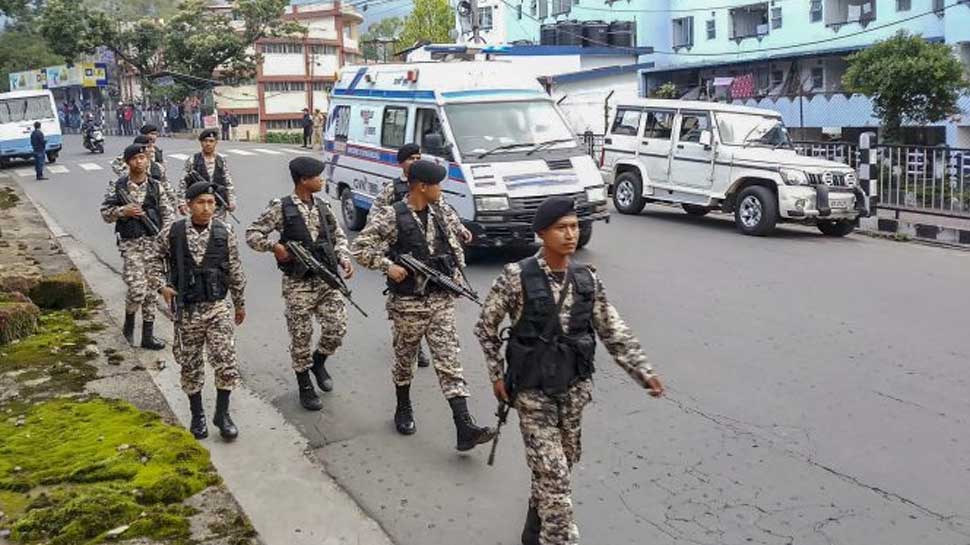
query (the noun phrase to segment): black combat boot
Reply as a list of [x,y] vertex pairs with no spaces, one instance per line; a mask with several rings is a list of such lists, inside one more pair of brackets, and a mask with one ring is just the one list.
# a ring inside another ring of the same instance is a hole
[[313,363],[311,370],[317,382],[318,387],[325,392],[331,392],[333,389],[333,382],[331,377],[325,367],[325,363],[328,357],[328,356],[317,351],[314,351],[312,356],[313,358]]
[[460,451],[467,451],[472,449],[476,446],[488,442],[494,438],[495,432],[491,428],[485,427],[478,427],[475,423],[472,417],[468,412],[466,398],[462,397],[456,397],[448,400],[453,412],[453,417],[457,433],[457,442],[456,449]]
[[196,439],[204,439],[208,437],[208,431],[203,406],[202,396],[201,391],[188,396],[190,403],[191,417],[190,431]]
[[134,344],[134,337],[135,317],[135,313],[126,313],[123,328],[123,334],[129,344],[132,345]]
[[425,368],[430,366],[430,360],[428,356],[425,352],[424,349],[419,347],[417,362],[418,367]]
[[154,322],[144,321],[143,324],[141,346],[142,348],[152,350],[161,350],[165,348],[165,343],[153,336],[153,328]]
[[399,433],[405,435],[413,435],[416,431],[416,426],[413,417],[413,411],[410,399],[410,384],[396,387],[397,405],[394,417],[395,426]]
[[309,371],[305,370],[296,373],[299,389],[300,402],[304,409],[311,411],[318,411],[322,409],[322,403],[314,388],[309,375]]
[[217,389],[217,400],[215,413],[213,422],[220,430],[220,434],[222,438],[228,441],[234,440],[238,435],[238,430],[230,416],[229,411],[230,390]]
[[540,545],[539,538],[541,525],[536,506],[530,504],[524,528],[522,532],[521,539],[522,545]]

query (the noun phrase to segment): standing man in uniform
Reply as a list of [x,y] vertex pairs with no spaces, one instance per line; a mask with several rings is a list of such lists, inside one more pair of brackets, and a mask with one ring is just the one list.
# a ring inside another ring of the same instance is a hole
[[[581,458],[581,413],[592,397],[593,359],[597,334],[618,365],[655,398],[663,394],[663,386],[647,361],[638,341],[606,297],[605,289],[591,267],[577,263],[571,259],[578,245],[579,225],[572,198],[552,196],[539,206],[532,227],[542,240],[542,249],[537,255],[506,266],[486,298],[475,333],[481,343],[496,398],[503,403],[512,403],[518,412],[528,465],[532,474],[532,490],[522,541],[523,545],[578,545],[579,533],[574,518],[570,481],[572,468]],[[507,351],[508,365],[504,370],[501,352],[503,342],[499,327],[507,315],[511,322]]]
[[[272,252],[283,275],[282,292],[285,302],[285,315],[290,338],[290,353],[297,380],[301,405],[307,410],[316,411],[322,409],[322,403],[314,388],[309,375],[311,371],[321,391],[330,392],[333,388],[333,381],[325,366],[328,359],[339,348],[346,333],[346,305],[340,293],[295,261],[284,245],[288,242],[299,243],[333,273],[349,279],[354,273],[346,238],[327,202],[314,196],[324,187],[320,176],[326,166],[322,161],[308,157],[299,157],[288,163],[295,190],[290,195],[271,201],[268,207],[246,231],[246,242],[255,251]],[[310,352],[313,330],[312,317],[317,318],[321,331],[315,352]],[[274,231],[280,234],[276,241],[269,237]]]
[[455,233],[446,227],[439,209],[432,205],[440,198],[440,184],[447,174],[444,167],[428,161],[416,161],[410,166],[409,191],[406,199],[373,211],[368,223],[353,243],[353,255],[362,266],[386,273],[389,295],[386,308],[392,324],[393,345],[396,361],[391,375],[396,388],[397,406],[394,419],[398,433],[409,435],[416,432],[410,393],[415,361],[422,337],[427,341],[443,394],[450,404],[457,433],[457,450],[466,451],[494,438],[494,429],[477,426],[468,411],[466,398],[470,395],[458,357],[459,340],[455,323],[455,296],[429,283],[423,291],[413,274],[395,262],[398,256],[408,253],[425,264],[459,281],[460,270],[464,265],[463,254]]
[[[149,173],[150,177],[158,181],[165,197],[169,201],[169,205],[173,211],[179,209],[181,204],[176,196],[175,191],[171,184],[167,178],[167,173],[164,164],[157,162],[157,151],[154,145],[154,141],[148,136],[143,134],[138,136],[134,139],[133,144],[144,146],[146,155],[149,160]],[[119,176],[125,175],[128,171],[128,167],[124,160],[123,155],[120,155],[112,161],[111,166],[114,173]]]
[[313,145],[319,150],[323,149],[322,139],[323,133],[323,129],[326,119],[326,115],[318,108],[314,110],[313,119]]
[[[188,185],[187,176],[193,171],[201,175],[203,179],[215,185],[217,208],[216,217],[224,222],[228,212],[235,211],[236,207],[236,197],[232,178],[230,174],[225,156],[216,152],[217,140],[218,135],[216,129],[210,128],[202,131],[198,138],[202,149],[186,160],[184,168],[185,175],[181,180],[176,192],[180,196],[184,196]],[[183,204],[180,212],[184,214],[188,211],[187,206]]]
[[125,149],[123,156],[129,172],[109,184],[101,208],[101,216],[106,223],[115,223],[115,230],[123,262],[123,277],[127,287],[125,318],[123,329],[124,336],[131,345],[134,341],[135,314],[140,309],[143,316],[141,347],[152,350],[162,350],[166,345],[153,336],[157,297],[157,291],[161,284],[161,273],[153,256],[155,240],[161,230],[174,220],[174,214],[158,182],[148,175],[149,160],[142,145],[132,144]]
[[[237,437],[238,430],[229,413],[229,400],[231,392],[240,382],[234,343],[234,327],[242,324],[246,316],[243,296],[246,282],[234,233],[229,225],[213,217],[216,209],[215,186],[207,182],[199,182],[189,187],[186,194],[190,216],[167,226],[158,238],[155,250],[155,259],[167,265],[169,273],[161,292],[167,304],[176,306],[174,356],[181,369],[181,386],[189,399],[192,417],[190,431],[198,440],[208,436],[201,391],[204,385],[204,363],[206,358],[214,371],[217,399],[213,423],[218,427],[223,438],[230,441]],[[225,298],[231,293],[232,305]]]
[[145,124],[140,128],[139,132],[143,135],[147,136],[150,139],[154,149],[154,163],[164,164],[163,150],[158,146],[157,142],[159,135],[159,131],[158,127],[152,124]]
[[46,159],[46,138],[41,129],[41,123],[37,120],[33,125],[33,130],[30,137],[30,140],[34,157],[34,161],[36,177],[38,181],[47,179],[44,175],[44,166]]

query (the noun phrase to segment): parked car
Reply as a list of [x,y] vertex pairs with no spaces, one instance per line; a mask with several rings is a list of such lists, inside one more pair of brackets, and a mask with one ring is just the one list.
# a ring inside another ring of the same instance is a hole
[[638,99],[618,104],[604,142],[601,165],[604,178],[612,187],[614,205],[620,213],[637,215],[648,201],[680,204],[689,215],[702,216],[713,210],[733,212],[738,230],[745,234],[762,236],[771,233],[779,222],[813,223],[826,236],[845,236],[853,231],[859,217],[866,213],[866,197],[858,185],[855,172],[845,164],[797,155],[780,115],[773,111],[716,103],[652,99]]

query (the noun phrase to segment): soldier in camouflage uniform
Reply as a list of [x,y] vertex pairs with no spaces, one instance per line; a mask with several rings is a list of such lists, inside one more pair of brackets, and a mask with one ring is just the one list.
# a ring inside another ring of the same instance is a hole
[[[279,268],[283,271],[282,291],[285,302],[285,314],[290,337],[290,352],[299,387],[301,405],[308,410],[321,410],[322,403],[314,388],[309,376],[311,371],[321,391],[330,392],[333,388],[333,381],[325,366],[326,361],[341,346],[346,330],[347,313],[344,300],[339,292],[295,262],[284,244],[289,241],[301,244],[332,272],[350,279],[353,270],[345,234],[339,226],[329,204],[313,195],[323,188],[321,176],[325,164],[308,156],[291,160],[289,167],[294,186],[293,194],[271,201],[268,207],[246,231],[246,243],[256,251],[273,252]],[[322,330],[316,348],[311,356],[312,322],[314,316]],[[274,231],[280,234],[278,241],[269,237]]]
[[[204,129],[198,137],[201,147],[201,151],[188,158],[184,165],[184,174],[176,189],[178,195],[183,197],[188,183],[188,175],[193,171],[197,173],[204,179],[215,185],[217,205],[216,218],[225,221],[228,212],[235,211],[236,207],[236,199],[234,186],[225,156],[216,152],[218,134],[216,129]],[[186,205],[179,212],[187,213]]]
[[446,228],[437,208],[431,205],[440,197],[440,184],[447,172],[439,165],[426,161],[417,161],[410,167],[410,189],[406,200],[373,211],[367,225],[353,242],[353,255],[363,267],[383,271],[387,275],[389,296],[386,307],[392,324],[393,346],[396,360],[392,373],[397,395],[397,406],[394,419],[398,433],[409,435],[416,432],[409,392],[421,339],[425,339],[429,347],[442,392],[452,408],[457,434],[457,448],[463,452],[493,438],[495,430],[476,426],[467,409],[468,389],[458,357],[459,341],[455,323],[455,307],[454,296],[429,283],[423,291],[411,273],[395,262],[396,257],[408,253],[429,266],[457,278],[464,265],[464,257],[454,232]]
[[[189,399],[192,418],[190,430],[198,440],[208,436],[201,391],[204,385],[204,366],[206,359],[214,370],[217,399],[213,422],[220,430],[220,434],[226,441],[237,438],[238,430],[229,413],[229,394],[240,382],[234,342],[234,327],[242,324],[245,318],[244,290],[246,282],[235,237],[230,225],[212,217],[216,210],[215,187],[206,181],[191,185],[185,194],[190,216],[166,227],[158,238],[155,250],[155,259],[166,265],[169,271],[166,284],[161,292],[167,303],[175,306],[175,340],[173,354],[181,370],[181,386]],[[231,293],[232,306],[225,297]]]
[[[174,189],[167,178],[167,172],[164,165],[156,160],[157,156],[153,140],[145,135],[140,135],[133,140],[134,144],[144,146],[146,154],[149,159],[149,175],[154,179],[158,181],[166,198],[168,199],[170,207],[174,210],[179,210],[181,203],[177,198]],[[111,166],[114,173],[119,176],[127,174],[128,168],[121,154],[112,161]]]
[[145,124],[140,129],[140,134],[147,136],[153,145],[154,153],[153,161],[156,163],[164,164],[163,149],[158,145],[157,140],[159,136],[159,131],[158,127],[152,124]]
[[[581,412],[591,400],[594,348],[597,334],[618,365],[653,396],[661,396],[663,387],[648,362],[637,340],[606,297],[605,289],[591,267],[579,264],[570,259],[578,244],[579,226],[572,198],[552,197],[544,202],[537,211],[533,227],[544,243],[537,255],[507,266],[493,285],[485,301],[475,333],[481,344],[496,397],[503,403],[512,403],[518,412],[528,465],[532,474],[532,486],[526,523],[522,536],[522,545],[577,545],[579,540],[571,498],[571,470],[581,457]],[[503,343],[499,328],[507,315],[511,322],[507,351],[508,367],[504,367],[501,351]]]
[[[130,145],[125,150],[123,156],[129,173],[109,183],[100,211],[105,223],[114,223],[119,248],[123,261],[123,275],[127,288],[125,318],[123,333],[128,342],[134,344],[135,313],[141,308],[143,322],[141,347],[158,351],[165,347],[164,343],[154,337],[153,330],[157,299],[156,291],[161,283],[161,271],[151,257],[154,241],[159,231],[174,220],[174,214],[158,182],[148,175],[149,160],[142,145]],[[133,203],[127,205],[122,195],[128,195]]]

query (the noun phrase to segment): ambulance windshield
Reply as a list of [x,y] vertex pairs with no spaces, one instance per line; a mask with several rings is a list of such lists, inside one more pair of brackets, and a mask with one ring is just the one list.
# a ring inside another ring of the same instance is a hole
[[557,147],[572,147],[576,145],[574,136],[552,103],[547,101],[522,101],[518,102],[499,102],[455,104],[445,106],[446,115],[457,145],[463,157],[474,157],[499,149],[496,153],[526,151],[541,143],[555,142]]

